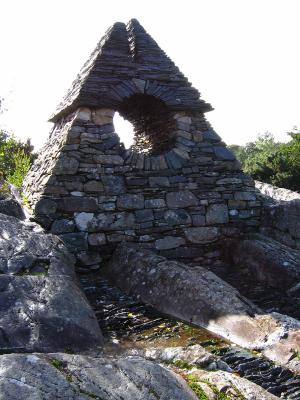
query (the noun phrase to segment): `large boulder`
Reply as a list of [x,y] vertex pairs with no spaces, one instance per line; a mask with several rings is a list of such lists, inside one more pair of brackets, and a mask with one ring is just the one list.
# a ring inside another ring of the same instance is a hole
[[73,280],[65,276],[50,277],[38,276],[17,276],[1,275],[0,280],[0,350],[20,352],[25,351],[37,351],[42,352],[71,350],[78,351],[89,349],[102,343],[102,336],[95,316],[83,293]]
[[[109,263],[104,269],[104,273],[123,290],[164,313],[204,328],[243,347],[259,350],[263,352],[268,351],[271,358],[283,363],[287,363],[287,353],[282,360],[274,346],[280,343],[281,347],[290,343],[289,354],[291,360],[300,350],[300,322],[276,313],[265,314],[235,289],[210,271],[199,266],[193,268],[178,262],[168,260],[136,245],[130,244],[120,244],[115,252]],[[300,371],[300,363],[294,365],[295,369]]]
[[246,237],[245,239],[233,244],[230,252],[234,262],[237,267],[244,270],[254,276],[258,281],[263,282],[270,286],[277,287],[281,289],[288,289],[300,282],[300,252],[282,244],[266,236],[257,234]]
[[62,351],[66,349],[79,351],[88,349],[102,344],[102,336],[96,318],[85,296],[76,283],[74,268],[74,257],[70,255],[62,242],[55,236],[44,233],[37,225],[23,222],[14,217],[0,214],[0,350],[5,351],[37,351],[41,352],[52,351]]
[[126,399],[135,400],[145,399],[150,400],[198,400],[196,396],[181,377],[164,367],[138,357],[104,357],[94,358],[85,356],[56,353],[52,354],[31,354],[27,355],[13,354],[0,356],[0,400],[48,400],[52,399],[85,400],[95,399],[108,400],[122,400]]

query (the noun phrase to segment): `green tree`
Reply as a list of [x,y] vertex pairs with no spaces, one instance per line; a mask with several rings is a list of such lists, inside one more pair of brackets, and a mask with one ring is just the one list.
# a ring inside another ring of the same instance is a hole
[[278,186],[282,186],[295,191],[300,191],[300,132],[297,130],[287,133],[291,138],[289,142],[281,144],[273,159],[273,164],[274,174],[271,179],[272,183]]
[[293,190],[300,191],[300,133],[296,127],[295,129],[287,134],[290,136],[290,141],[286,143],[277,142],[272,134],[268,133],[263,135],[259,135],[255,142],[248,143],[244,146],[233,145],[229,146],[241,163],[244,171],[249,174],[255,179],[278,186],[287,188]]

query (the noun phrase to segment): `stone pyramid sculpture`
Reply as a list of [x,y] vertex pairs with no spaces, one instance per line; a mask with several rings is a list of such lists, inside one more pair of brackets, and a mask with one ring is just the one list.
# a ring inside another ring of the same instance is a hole
[[[137,242],[166,256],[190,262],[210,263],[219,256],[222,241],[229,237],[235,237],[254,229],[259,223],[260,204],[257,200],[253,180],[241,172],[239,164],[204,117],[204,112],[212,110],[211,106],[200,98],[199,94],[140,24],[134,19],[127,24],[117,23],[108,30],[73,83],[71,88],[50,119],[55,123],[47,142],[26,178],[25,189],[36,218],[45,228],[60,235],[62,239],[77,256],[79,265],[86,268],[96,268],[102,259],[110,256],[119,242],[124,241]],[[129,149],[125,149],[113,125],[113,116],[116,111],[133,124],[135,134],[134,145]]]

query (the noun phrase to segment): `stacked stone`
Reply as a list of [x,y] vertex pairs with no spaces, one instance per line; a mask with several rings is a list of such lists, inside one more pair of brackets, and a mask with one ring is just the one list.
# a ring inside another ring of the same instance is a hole
[[191,86],[186,77],[181,73],[176,65],[166,55],[148,33],[144,29],[137,20],[133,19],[126,25],[122,23],[116,23],[109,29],[99,43],[87,62],[81,70],[64,99],[57,108],[55,114],[51,117],[51,121],[56,122],[80,107],[85,106],[118,109],[124,98],[128,98],[136,93],[145,93],[159,98],[169,107],[175,110],[191,109],[201,111],[208,111],[212,109],[211,105],[199,98],[199,92]]
[[[25,189],[38,221],[46,228],[59,235],[62,239],[77,256],[80,266],[96,269],[102,259],[110,256],[118,243],[122,241],[137,242],[166,256],[190,262],[213,263],[219,258],[222,240],[255,229],[259,223],[260,204],[257,200],[253,181],[242,173],[235,158],[204,118],[203,112],[210,110],[211,106],[200,99],[197,91],[135,19],[127,24],[117,23],[107,33],[81,71],[53,118],[55,126],[46,145],[30,172],[25,183]],[[135,145],[126,151],[114,129],[113,118],[115,110],[133,123],[135,130]]]
[[260,203],[256,198],[256,192],[251,179],[240,171],[238,162],[204,118],[202,113],[190,112],[173,113],[175,143],[173,148],[159,155],[137,153],[133,150],[125,150],[114,130],[113,121],[114,110],[82,108],[55,127],[47,144],[27,178],[25,189],[35,212],[36,219],[54,233],[59,234],[62,239],[76,255],[81,266],[93,269],[98,267],[101,260],[110,256],[119,242],[124,241],[137,242],[165,256],[189,262],[213,263],[219,258],[222,241],[228,237],[236,237],[257,227],[259,223]]

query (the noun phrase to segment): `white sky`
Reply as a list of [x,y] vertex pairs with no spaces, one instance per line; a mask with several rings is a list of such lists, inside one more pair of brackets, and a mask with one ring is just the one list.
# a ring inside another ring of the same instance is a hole
[[300,67],[299,34],[300,0],[119,0],[0,0],[0,97],[5,97],[8,110],[0,119],[0,125],[4,124],[18,136],[24,138],[29,137],[38,148],[46,139],[52,125],[46,122],[95,46],[109,26],[117,21],[127,22],[130,18],[137,18],[140,22],[201,93],[203,99],[212,104],[215,110],[205,115],[226,143],[244,143],[254,139],[258,133],[270,131],[280,140],[286,140],[286,133],[296,125],[300,127],[299,97],[300,91]]

